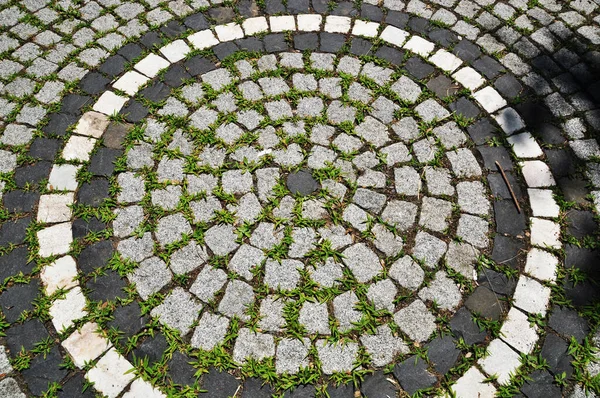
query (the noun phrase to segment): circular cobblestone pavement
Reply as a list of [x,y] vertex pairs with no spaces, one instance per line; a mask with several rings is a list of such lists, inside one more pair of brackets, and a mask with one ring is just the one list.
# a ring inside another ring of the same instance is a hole
[[[596,4],[579,0],[564,6],[547,0],[534,4],[452,1],[429,5],[413,0],[407,4],[287,3],[218,5],[193,14],[209,4],[175,2],[159,5],[107,2],[1,5],[3,121],[0,153],[5,221],[0,230],[4,346],[0,355],[0,396],[23,396],[307,396],[472,396],[585,396],[597,388],[599,370],[589,346],[600,343],[593,335],[597,321],[597,190],[590,193],[584,185],[597,186],[599,150],[593,134],[598,128],[593,72],[598,53],[583,43],[598,44]],[[574,26],[580,44],[563,45],[573,34]],[[517,207],[499,169],[506,173]],[[68,58],[72,50],[83,69]],[[101,47],[94,47],[89,34],[95,35]]]

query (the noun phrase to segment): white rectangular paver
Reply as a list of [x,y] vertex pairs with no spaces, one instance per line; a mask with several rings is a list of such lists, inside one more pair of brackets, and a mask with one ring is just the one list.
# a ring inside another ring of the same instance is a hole
[[269,21],[271,32],[296,31],[296,24],[294,16],[290,15],[286,15],[284,16],[273,16],[269,17]]
[[123,91],[130,96],[134,95],[139,91],[140,87],[147,83],[150,79],[146,76],[134,71],[127,72],[113,84],[113,88]]
[[487,377],[478,369],[474,366],[473,366],[450,387],[455,396],[461,398],[491,398],[496,396],[496,387],[488,381],[486,381]]
[[435,44],[418,36],[412,36],[404,45],[403,47],[411,51],[416,54],[420,55],[424,57],[428,56],[434,49]]
[[40,273],[40,277],[45,287],[45,291],[47,295],[51,295],[59,289],[68,289],[77,286],[78,282],[74,279],[77,277],[77,267],[74,259],[70,256],[64,256],[43,267]]
[[333,33],[349,33],[351,25],[351,20],[349,17],[337,16],[333,16],[331,15],[326,17],[324,29],[326,32]]
[[474,93],[473,92],[473,96],[476,100],[488,113],[492,113],[506,106],[508,104],[493,87],[489,86]]
[[70,220],[72,214],[72,210],[69,206],[73,204],[74,200],[74,193],[70,192],[63,194],[51,194],[41,195],[39,201],[37,217],[37,221],[43,223],[51,223],[64,222]]
[[525,128],[524,122],[518,113],[512,108],[504,108],[495,115],[495,119],[505,133],[505,134],[510,135],[521,130]]
[[233,21],[229,23],[215,26],[215,31],[218,38],[221,42],[231,41],[233,40],[240,39],[244,37],[244,33],[241,26]]
[[398,47],[402,47],[406,40],[410,34],[402,29],[397,28],[393,26],[387,26],[383,31],[380,36],[381,39],[385,41]]
[[134,67],[137,70],[150,78],[154,78],[161,70],[166,68],[170,66],[170,62],[164,58],[158,55],[151,53],[137,63]]
[[356,19],[352,31],[353,36],[354,35],[368,37],[376,37],[380,26],[381,25],[375,22],[370,22]]
[[507,384],[510,380],[511,375],[521,366],[520,355],[500,339],[493,339],[490,343],[487,348],[488,355],[478,361],[484,371],[489,375],[496,375],[499,384]]
[[72,135],[66,143],[62,153],[62,158],[66,160],[72,160],[84,162],[89,160],[90,155],[94,148],[97,141],[95,138]]
[[85,310],[86,304],[85,297],[82,292],[80,287],[75,287],[65,294],[64,298],[59,298],[54,301],[50,307],[49,312],[55,329],[60,332],[69,327],[77,320],[82,318],[88,314]]
[[539,314],[545,316],[550,298],[551,290],[537,281],[522,274],[519,278],[513,297],[513,304],[517,307],[524,311],[531,314]]
[[73,241],[72,230],[72,226],[70,222],[64,222],[66,223],[57,224],[43,229],[37,232],[37,236],[39,244],[39,252],[40,257],[49,257],[49,256],[66,254],[70,249],[70,245]]
[[219,43],[219,41],[214,34],[210,29],[206,29],[193,34],[188,37],[188,40],[194,48],[201,50],[212,47]]
[[318,14],[302,14],[297,16],[298,31],[319,31],[321,27],[322,21],[322,16]]
[[49,179],[47,187],[51,190],[59,190],[76,191],[78,184],[76,178],[76,174],[81,166],[77,166],[69,164],[64,164],[60,165],[54,165],[50,173]]
[[552,254],[544,250],[533,248],[528,252],[525,268],[525,272],[530,275],[543,281],[554,282],[556,279],[556,273],[558,265],[558,259]]
[[187,54],[191,51],[190,47],[186,44],[184,40],[180,39],[172,42],[162,47],[160,51],[167,59],[169,62],[173,63],[177,62],[185,58]]
[[462,60],[451,53],[443,49],[440,49],[428,59],[431,62],[443,70],[450,73],[457,69],[462,64]]
[[104,114],[110,116],[118,113],[122,108],[128,100],[129,98],[118,95],[111,91],[106,91],[98,98],[97,102],[93,105],[93,110]]
[[98,361],[96,365],[87,372],[86,377],[89,381],[94,383],[94,388],[109,398],[116,398],[135,377],[131,363],[118,353],[114,347],[113,347]]
[[508,137],[507,140],[512,147],[515,154],[519,158],[535,158],[539,157],[543,155],[542,149],[537,142],[529,132],[524,132],[524,133],[513,135]]
[[96,138],[100,138],[106,130],[110,122],[106,114],[90,111],[83,114],[76,125],[74,133],[80,135],[86,136],[90,136]]
[[465,87],[473,91],[475,90],[485,83],[485,81],[481,75],[471,67],[464,67],[459,70],[452,75],[454,79]]
[[528,193],[531,209],[532,207],[533,216],[538,217],[549,217],[551,218],[558,217],[560,213],[560,209],[553,196],[553,191],[548,189],[528,189]]
[[269,28],[266,17],[255,17],[253,18],[249,18],[243,21],[242,26],[243,30],[246,35],[252,35],[263,32],[268,32]]
[[167,398],[161,391],[154,387],[148,382],[139,378],[134,380],[129,389],[123,396],[122,398],[141,398],[139,397],[148,398]]
[[559,249],[563,246],[560,240],[560,224],[548,220],[532,217],[531,220],[531,244],[537,246],[544,248],[547,247]]
[[556,185],[554,178],[547,164],[541,161],[537,160],[527,161],[520,162],[522,169],[522,173],[529,188],[533,188],[548,187]]
[[531,353],[538,339],[537,326],[531,324],[528,319],[528,316],[513,306],[509,312],[500,330],[500,335],[503,341],[504,341],[518,351],[525,354]]
[[68,337],[62,344],[63,346],[71,356],[75,365],[80,369],[84,367],[85,363],[94,360],[111,347],[109,340],[98,332],[99,326],[95,323],[89,322],[82,326],[80,330],[77,330]]

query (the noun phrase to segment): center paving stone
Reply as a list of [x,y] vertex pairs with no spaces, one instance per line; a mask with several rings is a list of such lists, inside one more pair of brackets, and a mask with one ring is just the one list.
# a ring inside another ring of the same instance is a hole
[[293,195],[298,194],[304,196],[310,195],[311,194],[320,188],[319,184],[311,175],[310,171],[306,170],[302,170],[290,173],[287,178],[287,187]]

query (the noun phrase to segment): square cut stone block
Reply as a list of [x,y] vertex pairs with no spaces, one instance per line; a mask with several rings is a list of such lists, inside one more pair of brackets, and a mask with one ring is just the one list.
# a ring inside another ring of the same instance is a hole
[[451,387],[452,392],[458,397],[478,398],[489,397],[494,397],[496,394],[496,389],[492,384],[486,381],[487,377],[483,374],[477,368],[473,366],[461,377]]
[[74,197],[74,193],[70,192],[65,194],[55,194],[41,195],[38,207],[37,221],[44,223],[54,223],[67,221],[71,218],[72,212],[69,206],[73,204]]
[[494,339],[489,345],[487,349],[488,355],[484,358],[480,359],[479,362],[484,371],[490,375],[494,375],[498,376],[498,383],[502,384],[506,384],[510,382],[510,376],[521,366],[520,355],[500,339]]
[[536,141],[533,137],[529,132],[524,132],[524,133],[513,135],[507,138],[507,140],[511,145],[516,156],[520,158],[536,158],[542,156],[543,154],[542,150]]
[[351,25],[351,20],[349,17],[337,16],[333,16],[331,15],[326,17],[326,20],[324,30],[329,33],[349,33]]
[[269,17],[269,21],[271,30],[271,32],[296,31],[296,22],[294,16],[290,15],[284,16],[273,16]]
[[535,280],[521,274],[513,298],[513,304],[517,307],[532,314],[539,314],[545,316],[550,298],[551,290]]
[[233,22],[222,25],[215,26],[215,31],[218,37],[221,42],[230,41],[243,38],[244,37],[244,33],[241,26],[234,22]]
[[90,136],[96,138],[100,138],[104,133],[108,127],[110,121],[106,115],[98,112],[90,111],[83,114],[79,120],[75,128],[75,134],[86,136]]
[[375,37],[377,36],[380,24],[373,22],[362,21],[357,19],[354,24],[352,31],[353,35],[369,37]]
[[125,393],[122,398],[136,398],[140,397],[151,398],[166,398],[166,396],[156,388],[155,388],[148,382],[141,379],[136,379],[131,385],[128,392]]
[[102,94],[94,105],[93,110],[104,114],[109,116],[115,114],[117,114],[128,100],[128,98],[120,96],[111,91],[107,91]]
[[48,183],[48,189],[53,190],[59,190],[76,191],[78,184],[76,178],[77,172],[81,166],[77,166],[69,164],[64,164],[60,165],[54,165],[50,173]]
[[520,115],[512,108],[504,108],[495,115],[494,117],[496,121],[501,127],[505,134],[510,135],[521,130],[526,126]]
[[70,249],[70,245],[73,239],[72,232],[72,226],[70,222],[64,222],[66,223],[57,224],[43,229],[37,232],[37,236],[39,244],[39,250],[38,252],[41,257],[47,257],[55,255],[59,255],[67,253]]
[[462,64],[462,60],[451,53],[443,49],[439,49],[438,51],[429,58],[429,60],[446,72],[452,72],[458,68]]
[[547,164],[543,162],[538,160],[532,161],[526,161],[519,163],[522,167],[522,172],[528,186],[531,188],[548,187],[556,185],[555,180]]
[[298,30],[301,31],[319,31],[321,27],[322,21],[322,16],[318,14],[303,14],[297,16]]
[[65,329],[73,325],[74,321],[82,318],[88,314],[85,310],[86,304],[85,297],[82,292],[80,287],[76,287],[69,291],[65,296],[54,301],[49,309],[49,313],[52,318],[53,325],[57,331],[61,332]]
[[[206,29],[198,32],[189,36],[188,40],[192,45],[195,49],[201,50],[212,47],[219,43],[219,41],[214,34],[210,29]],[[266,19],[265,22],[266,25]]]
[[96,139],[89,137],[85,137],[74,135],[72,135],[67,142],[63,150],[62,157],[66,160],[73,160],[83,162],[88,161],[97,141]]
[[85,324],[78,330],[71,334],[62,344],[65,349],[71,356],[75,365],[81,369],[85,366],[86,362],[93,361],[104,352],[111,347],[109,340],[107,339],[97,331],[100,327],[95,323],[90,322]]
[[555,256],[548,252],[537,248],[532,248],[528,254],[525,268],[525,272],[534,277],[545,281],[554,282],[556,278],[556,271],[558,264],[558,260]]
[[545,247],[549,247],[558,249],[562,248],[562,244],[560,240],[560,225],[552,221],[533,217],[531,219],[531,244],[536,246]]
[[156,77],[159,71],[170,66],[169,61],[155,54],[151,53],[137,63],[134,67],[137,70],[150,78]]
[[452,76],[456,81],[472,91],[478,88],[485,83],[485,81],[482,76],[471,67],[464,67],[457,71]]
[[528,189],[528,193],[529,199],[533,214],[533,216],[538,217],[552,217],[550,218],[558,217],[560,213],[560,209],[553,196],[552,190],[542,189]]
[[267,21],[265,17],[256,17],[247,19],[242,23],[242,27],[246,35],[253,35],[262,32],[268,31],[269,27]]
[[149,81],[149,78],[135,71],[127,72],[113,84],[113,88],[123,91],[129,95],[132,96],[138,92],[139,88]]
[[435,46],[433,43],[418,36],[412,36],[404,45],[403,47],[411,51],[416,54],[420,55],[424,57],[428,56],[433,50]]
[[506,106],[507,104],[506,100],[504,100],[496,90],[490,86],[488,86],[474,93],[473,96],[476,100],[488,113],[492,113]]
[[45,291],[47,295],[51,295],[59,289],[68,289],[77,286],[77,282],[75,279],[77,276],[77,267],[74,259],[70,256],[65,256],[58,259],[52,263],[43,267],[40,274],[40,278],[45,286]]
[[90,382],[94,383],[94,388],[109,398],[116,398],[123,390],[135,377],[133,370],[133,366],[122,356],[117,352],[115,348],[111,348],[98,362],[96,365],[87,372],[86,377]]
[[385,41],[398,47],[401,47],[404,43],[409,35],[409,33],[403,30],[390,25],[388,25],[383,31],[380,36],[381,39]]
[[526,354],[531,353],[538,339],[537,326],[531,325],[526,314],[514,307],[509,312],[500,331],[500,333],[502,340],[520,352]]
[[171,63],[175,63],[185,58],[185,57],[191,50],[187,44],[183,40],[179,39],[181,40],[176,40],[166,45],[159,50]]

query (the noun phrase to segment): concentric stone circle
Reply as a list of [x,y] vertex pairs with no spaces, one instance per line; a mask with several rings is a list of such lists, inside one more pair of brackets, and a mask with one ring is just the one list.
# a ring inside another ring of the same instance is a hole
[[[116,175],[120,186],[113,228],[121,258],[140,264],[128,276],[144,301],[160,291],[166,298],[150,312],[162,323],[190,337],[190,346],[210,351],[226,340],[233,344],[233,361],[238,364],[275,356],[276,372],[296,373],[309,365],[310,338],[315,344],[323,373],[352,372],[358,360],[358,346],[364,347],[374,367],[383,367],[410,350],[406,343],[427,341],[435,330],[439,311],[452,314],[462,303],[461,278],[474,279],[476,257],[489,246],[489,202],[481,166],[468,146],[468,139],[449,111],[427,95],[419,84],[389,68],[348,56],[314,53],[304,59],[300,52],[240,59],[229,68],[221,67],[186,85],[141,125],[142,137],[134,142],[126,154],[126,170]],[[297,170],[309,170],[322,188],[309,195],[294,197],[287,188],[286,177]],[[331,336],[343,333],[350,338],[336,357]],[[227,338],[232,316],[242,321],[236,339]],[[172,286],[173,274],[190,276],[184,288]],[[362,306],[379,312],[379,320],[371,319]],[[456,282],[449,276],[443,264],[460,276]],[[307,337],[300,343],[292,338],[299,334]],[[151,235],[154,240],[154,254],[148,244]],[[155,217],[155,225],[144,224]]]
[[[498,365],[497,359],[511,349],[504,342],[508,343],[512,348],[521,352],[528,352],[537,339],[536,329],[534,328],[532,333],[528,333],[525,337],[527,344],[521,346],[521,341],[513,335],[507,335],[501,340],[496,338],[490,348],[494,347],[494,352],[489,355],[485,360],[478,361],[485,373],[491,374]],[[526,296],[521,294],[520,299],[516,299],[516,306],[511,310],[511,314],[517,314],[512,317],[509,315],[505,324],[507,330],[510,328],[514,329],[527,324],[526,319],[522,320],[522,314],[521,310],[531,314],[545,313],[548,296],[540,300],[529,305],[525,303]],[[462,376],[457,384],[451,388],[455,391],[459,391],[459,395],[474,391],[490,393],[494,388],[491,384],[485,381],[482,372],[476,368],[472,368]],[[529,186],[538,187],[546,187],[554,184],[552,177],[544,163],[536,160],[537,161],[526,161],[523,169]],[[215,29],[218,39],[215,38],[210,31],[201,32],[201,36],[211,38],[211,44],[216,44],[212,40],[226,42],[239,38],[238,31],[242,36],[244,33],[251,34],[251,26],[255,27],[254,22],[261,24],[260,20],[265,18],[255,18],[253,23],[243,24],[243,32],[235,23],[228,26],[220,26]],[[515,124],[519,119],[512,109],[504,109],[496,116],[496,120],[508,135],[524,127],[523,125]],[[124,94],[119,92],[117,96],[110,92],[105,94],[96,105],[97,109],[106,113],[110,113],[115,110],[119,110],[126,100],[121,96]],[[107,361],[111,361],[120,365],[125,371],[127,362],[122,359],[116,352],[116,350],[111,349],[97,364],[88,375],[90,380],[94,372],[94,377],[98,377],[103,374],[102,366],[105,366]],[[348,32],[353,24],[349,18],[339,17],[328,17],[324,28],[328,32]],[[47,245],[56,247],[63,253],[68,249],[65,245],[50,239],[53,233],[65,233],[70,232],[68,224],[54,227],[48,227],[48,232],[37,235],[44,238]],[[418,52],[422,55],[427,56],[435,46],[426,40],[421,39],[417,37],[414,37],[404,44],[404,47]],[[527,138],[531,138],[527,133],[523,133],[517,138],[515,135],[513,142],[522,146],[515,150],[519,157],[526,158],[535,158],[540,156],[541,151],[535,152],[536,154],[530,151],[531,147],[523,146],[524,143],[528,145]],[[483,105],[485,109],[491,112],[506,105],[497,102],[493,95],[493,90],[481,91],[480,96],[475,96],[478,102]],[[298,30],[305,30],[307,27],[306,23],[310,18],[319,17],[314,15],[310,16],[303,15],[296,17],[287,16],[283,17],[270,17],[269,20],[272,25],[272,28],[275,33],[275,20],[298,21]],[[70,183],[62,186],[67,190],[74,191],[77,187],[76,181],[74,186],[70,185],[75,179],[75,168],[64,167],[66,168],[57,168],[66,177],[64,182]],[[373,24],[358,23],[358,21],[354,23],[356,33],[367,34],[371,36],[378,34],[376,26],[373,33]],[[519,282],[520,286],[524,286],[521,292],[527,293],[538,287],[535,280],[523,276]],[[131,389],[126,395],[134,395],[134,389],[151,389],[148,383],[138,379],[132,384]],[[544,232],[541,224],[544,223],[543,228],[552,227],[552,222],[541,219],[531,219],[540,225],[536,232],[540,231]],[[71,304],[74,302],[70,299],[82,296],[76,289],[73,289],[67,301]],[[76,352],[71,344],[71,342],[66,342],[62,345],[68,349],[70,354],[74,356]],[[542,274],[532,269],[528,273],[541,280],[545,280]],[[165,49],[161,50],[166,57],[173,62],[177,62],[172,59],[173,53]],[[434,55],[429,59],[436,64],[443,64],[444,58],[439,56],[434,62]],[[92,149],[87,142],[88,146],[84,147],[79,155],[84,155]],[[81,333],[90,333],[90,324],[87,324],[81,329]],[[125,388],[130,379],[126,380],[119,380],[121,384],[119,391]],[[53,315],[53,321],[56,320],[55,325],[62,321],[56,312]],[[510,366],[512,369],[516,369],[520,364],[515,364],[514,354]],[[58,307],[64,300],[56,300],[54,306]],[[406,35],[399,40],[399,45],[403,45]],[[535,244],[540,245],[544,244],[544,240],[538,240]],[[77,319],[78,313],[71,313],[73,319]],[[539,217],[552,217],[551,215],[544,213]],[[173,43],[175,48],[181,48],[179,43]],[[551,241],[554,237],[552,236],[543,236]],[[548,190],[540,190],[540,193],[548,193]],[[194,44],[199,43],[195,40],[189,40]],[[53,253],[49,251],[43,253],[44,255]],[[154,394],[161,395],[155,389]],[[264,25],[268,30],[268,26],[265,21]],[[86,339],[91,338],[90,335],[86,335]],[[142,72],[149,73],[148,77],[152,77],[150,72]],[[98,352],[95,355],[96,357],[102,353]],[[539,176],[533,174],[542,172]],[[544,277],[551,279],[552,275]],[[531,332],[532,328],[528,328],[528,332]],[[304,21],[302,25],[300,23],[301,19]],[[492,105],[489,109],[486,105]],[[73,333],[73,337],[79,333]],[[554,244],[559,245],[560,241]],[[545,296],[546,292],[541,291]],[[383,39],[384,34],[380,35]],[[502,383],[506,382],[505,378]],[[80,141],[79,143],[87,143]],[[99,387],[107,387],[103,385]],[[160,62],[165,62],[164,59]],[[116,89],[116,82],[114,86]]]
[[[94,112],[85,114],[76,127],[76,131],[84,135],[101,136],[106,127],[106,119],[102,120],[103,117],[98,113],[110,114],[122,108],[127,100],[121,94],[117,95],[110,91],[102,94],[94,106]],[[404,47],[413,51],[422,56],[428,56],[431,52],[433,48],[430,42],[422,40],[416,36],[407,40],[406,32],[400,30],[392,27],[387,27],[381,35],[388,41],[397,45],[406,42]],[[362,355],[363,350],[354,343],[346,349],[341,350],[335,346],[330,350],[323,351],[319,357],[327,357],[334,361],[341,355],[345,354],[344,368],[340,368],[335,366],[322,366],[321,369],[324,373],[336,375],[342,374],[341,370],[350,368],[350,362],[357,354]],[[63,345],[68,352],[73,356],[78,356],[82,354],[78,352],[79,347],[73,342],[82,341],[88,341],[94,339],[99,339],[99,341],[106,341],[101,334],[91,334],[94,323],[86,323],[87,329],[84,328],[71,335],[70,337]],[[505,108],[494,117],[505,131],[513,132],[523,128],[522,122],[517,114],[510,108]],[[464,376],[456,386],[457,392],[464,388],[470,389],[475,388],[481,391],[490,391],[491,385],[484,383],[480,372],[475,369]],[[442,49],[431,57],[436,64],[440,64],[442,69],[449,71],[456,69],[460,64],[456,57],[452,56]],[[506,102],[500,100],[494,95],[495,91],[483,95],[484,90],[490,91],[485,88],[476,100],[488,111],[492,111],[506,106]],[[452,76],[461,83],[473,89],[483,83],[479,81],[472,81],[479,75],[466,66]],[[158,69],[156,66],[147,67],[154,62],[158,62],[159,68],[163,65],[160,57],[150,54],[143,60],[139,62],[136,68],[149,76],[156,76]],[[147,80],[142,79],[131,82],[131,75],[138,72],[130,72],[114,83],[115,88],[119,86],[129,92],[136,92],[141,84]],[[135,247],[135,252],[141,256],[140,260],[144,258],[144,251],[151,252],[152,240],[149,235],[144,234],[140,238],[141,241],[139,245],[132,241],[126,242],[124,246]],[[69,175],[74,175],[78,167],[67,166],[65,167],[56,166],[55,170],[60,177],[67,177],[63,183],[58,177],[54,179],[60,181],[65,189],[72,189]],[[459,321],[459,328],[467,327],[459,333],[474,333],[478,334],[477,339],[481,338],[478,333],[472,330],[473,321],[465,317],[468,312],[463,312]],[[121,357],[113,347],[109,353],[117,356],[111,360],[117,363],[124,369],[127,369],[131,367],[130,363]],[[427,385],[431,386],[436,383],[436,377],[430,373],[427,369],[420,370],[426,378],[423,381],[422,388]],[[167,273],[164,270],[164,264],[154,260],[150,271],[167,277]],[[457,253],[457,261],[462,262],[470,263],[473,253],[469,250]],[[406,308],[405,318],[410,319],[414,318],[415,314],[424,314],[422,304],[421,308]],[[426,105],[421,109],[425,112],[435,112],[437,109],[435,100],[426,100]],[[60,228],[65,229],[69,226],[65,224],[61,224],[40,232],[37,237],[43,237],[43,233],[53,233]],[[381,336],[376,336],[376,340],[389,340],[390,336],[388,331],[380,328],[375,332]],[[80,316],[77,312],[72,312],[65,320],[65,325],[69,325]],[[302,381],[302,379],[292,378],[293,379],[283,378],[284,385],[288,387]],[[83,311],[83,304],[75,304],[73,299],[67,298],[67,305],[75,305]],[[123,374],[120,379],[120,384],[124,385],[131,379]],[[512,327],[525,327],[524,320],[520,319]],[[243,350],[238,360],[253,355]],[[88,377],[91,381],[95,377],[102,377],[102,373],[94,374],[89,373]],[[46,247],[55,245],[49,238],[44,242]],[[279,369],[286,372],[296,369],[295,365],[289,369],[281,368]],[[63,302],[59,300],[55,302],[54,306],[58,308]],[[321,340],[320,346],[324,350],[327,343]],[[96,116],[100,116],[100,125],[96,125]],[[197,36],[206,36],[206,32],[198,32]],[[74,157],[83,156],[79,159],[84,159],[87,155],[83,153]],[[71,292],[76,295],[80,294],[76,288]],[[362,371],[360,368],[354,368],[353,373]],[[342,117],[349,117],[347,113],[341,112]],[[276,106],[273,110],[277,112],[282,108]],[[298,363],[300,355],[293,356]],[[103,357],[110,361],[110,357],[108,354]],[[212,370],[207,377],[209,379],[214,372]],[[317,352],[313,354],[316,359],[319,351],[317,348]],[[57,317],[52,321],[59,322],[60,318]],[[363,344],[369,344],[369,339],[367,338]],[[473,381],[470,379],[474,377],[477,381],[472,385]],[[398,33],[400,37],[394,37],[393,33]],[[58,251],[63,252],[67,249],[59,248]],[[348,18],[342,18],[345,25]],[[181,55],[175,56],[175,60],[181,58]],[[207,67],[201,61],[201,68]],[[170,366],[176,366],[172,363],[176,359],[172,359]],[[177,103],[172,101],[172,104],[177,108]],[[63,156],[67,155],[68,151],[64,151]],[[183,361],[184,359],[178,357],[178,361]],[[117,130],[116,134],[118,138],[120,133]],[[197,39],[193,39],[193,43],[197,43]],[[532,331],[535,337],[535,330],[527,329]],[[91,127],[91,132],[85,131]],[[508,287],[507,294],[512,289]],[[54,254],[50,250],[47,254]],[[499,281],[501,285],[507,283]],[[411,357],[404,361],[411,361]],[[215,322],[216,318],[210,321]],[[396,335],[395,340],[399,341]],[[305,348],[299,352],[304,352]],[[96,366],[100,366],[100,361]],[[296,380],[290,382],[286,380]],[[224,34],[224,38],[228,34]],[[180,43],[177,47],[181,47]]]

